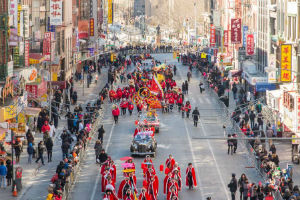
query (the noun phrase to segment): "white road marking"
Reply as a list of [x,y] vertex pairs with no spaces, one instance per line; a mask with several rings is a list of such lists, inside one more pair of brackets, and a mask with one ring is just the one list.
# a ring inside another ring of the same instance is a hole
[[[206,140],[209,147],[209,149],[212,155],[215,165],[217,169],[217,172],[221,181],[224,191],[226,195],[227,199],[230,199],[228,193],[227,194],[227,189],[225,185],[225,183],[221,174],[220,168],[215,157],[215,155],[212,148],[211,144],[209,140]],[[201,118],[200,116],[199,123],[201,126],[202,131],[204,136],[206,137],[207,135],[202,122]],[[196,102],[194,98],[192,96],[192,102]]]
[[157,147],[159,148],[166,149],[170,149],[171,145],[170,144],[168,145],[162,144],[158,144]]
[[[97,175],[96,179],[92,193],[90,200],[94,200],[95,195],[97,188],[100,178],[100,172],[101,168],[100,167],[99,172]],[[112,136],[113,131],[115,126],[115,123],[113,123],[110,133],[105,149],[105,152],[107,152]]]
[[193,161],[196,172],[196,178],[198,181],[198,183],[200,191],[201,194],[199,199],[202,199],[203,196],[201,195],[204,195],[203,188],[202,190],[203,185],[201,181],[201,179],[199,173],[197,165],[198,167],[198,165],[196,161],[195,155],[193,150],[192,143],[189,131],[187,127],[186,120],[182,120],[184,121],[184,124],[186,132],[189,145],[192,156]]

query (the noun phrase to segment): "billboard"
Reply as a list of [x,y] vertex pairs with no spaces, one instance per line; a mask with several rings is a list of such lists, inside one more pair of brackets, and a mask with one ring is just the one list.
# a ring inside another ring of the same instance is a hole
[[50,0],[50,25],[55,25],[57,26],[62,25],[62,18],[63,12],[62,14],[63,10],[62,8],[63,4],[63,0]]
[[239,18],[237,19],[231,19],[231,43],[234,44],[240,44],[241,42],[241,19]]

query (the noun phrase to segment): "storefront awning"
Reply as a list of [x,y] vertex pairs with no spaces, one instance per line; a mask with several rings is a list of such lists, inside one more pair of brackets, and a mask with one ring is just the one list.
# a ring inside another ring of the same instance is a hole
[[265,92],[267,90],[273,90],[277,89],[277,86],[276,85],[272,83],[261,82],[259,83],[260,82],[256,83],[256,92]]
[[35,108],[29,107],[25,107],[24,110],[25,115],[32,116],[36,116],[41,112],[41,108]]

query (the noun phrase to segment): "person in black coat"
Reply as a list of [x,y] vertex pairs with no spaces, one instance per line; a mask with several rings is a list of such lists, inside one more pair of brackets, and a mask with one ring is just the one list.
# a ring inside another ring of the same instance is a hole
[[108,157],[107,154],[106,154],[104,149],[102,149],[100,154],[99,157],[100,164],[102,164],[107,161]]
[[237,189],[237,179],[235,178],[235,174],[232,174],[232,178],[229,184],[228,183],[228,187],[231,193],[232,200],[235,200],[235,197]]
[[194,111],[192,113],[193,118],[194,122],[194,126],[197,127],[198,119],[199,121],[200,114],[197,107],[196,107]]
[[48,158],[48,162],[51,162],[52,160],[52,153],[53,145],[53,141],[51,137],[47,137],[49,138],[47,139],[45,144],[46,146]]
[[101,142],[102,145],[103,143],[103,136],[105,132],[103,125],[101,125],[101,126],[98,130],[98,140],[102,141]]
[[12,183],[13,172],[13,168],[11,164],[11,161],[9,160],[6,161],[7,173],[6,177],[7,181],[7,186],[10,186]]

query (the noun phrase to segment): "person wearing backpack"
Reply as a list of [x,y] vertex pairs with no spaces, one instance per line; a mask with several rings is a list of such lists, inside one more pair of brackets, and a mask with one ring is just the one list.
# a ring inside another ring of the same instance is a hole
[[237,178],[236,180],[235,175],[233,172],[232,177],[230,183],[229,182],[228,187],[230,191],[232,200],[235,200],[235,197],[237,189]]

